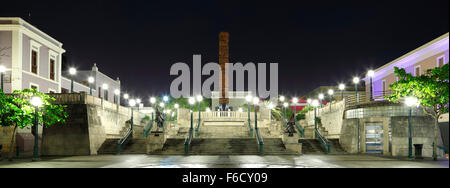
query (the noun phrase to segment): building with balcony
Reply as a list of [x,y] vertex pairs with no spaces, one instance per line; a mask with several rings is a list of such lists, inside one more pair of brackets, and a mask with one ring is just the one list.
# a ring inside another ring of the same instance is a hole
[[[449,32],[404,55],[374,70],[375,73],[372,79],[373,96],[374,100],[384,100],[383,97],[392,93],[389,86],[398,80],[394,72],[394,67],[404,68],[408,74],[409,72],[414,76],[422,75],[429,69],[442,66],[448,63],[449,59]],[[366,91],[366,96],[370,96],[370,79],[366,77],[365,79]],[[371,97],[366,97],[368,101]]]

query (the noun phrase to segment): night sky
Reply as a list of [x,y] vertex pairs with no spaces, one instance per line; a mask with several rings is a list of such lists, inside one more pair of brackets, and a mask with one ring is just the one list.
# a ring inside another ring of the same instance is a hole
[[[171,81],[177,77],[169,75],[171,65],[177,62],[192,63],[192,54],[199,54],[203,56],[202,63],[218,62],[218,34],[221,30],[230,32],[230,62],[279,63],[279,91],[284,94],[300,96],[321,85],[336,85],[341,82],[350,82],[354,75],[363,76],[369,68],[377,68],[434,39],[449,31],[449,0],[399,1],[365,1],[361,3],[346,1],[322,1],[312,4],[277,1],[215,1],[211,0],[181,1],[109,1],[104,0],[54,1],[24,1],[4,0],[0,6],[0,17],[21,17],[62,43],[65,50],[66,67],[74,65],[79,69],[90,69],[93,63],[97,63],[99,70],[113,78],[120,77],[124,89],[134,96],[146,98],[151,95],[161,95],[168,92]],[[28,15],[31,11],[31,22]]]

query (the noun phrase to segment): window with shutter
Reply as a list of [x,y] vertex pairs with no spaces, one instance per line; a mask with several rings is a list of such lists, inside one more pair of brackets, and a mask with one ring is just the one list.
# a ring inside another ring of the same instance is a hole
[[438,66],[441,67],[444,65],[444,58],[442,57],[443,58],[439,58],[438,61]]
[[55,80],[55,60],[51,59],[50,60],[50,78],[51,80]]
[[31,72],[37,74],[38,67],[37,56],[37,52],[34,50],[32,50],[31,56],[32,54],[31,61]]

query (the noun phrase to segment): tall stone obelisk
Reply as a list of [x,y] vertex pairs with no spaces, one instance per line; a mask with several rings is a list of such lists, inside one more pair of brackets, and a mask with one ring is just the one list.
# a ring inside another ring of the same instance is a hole
[[226,64],[229,63],[229,33],[227,32],[220,32],[219,35],[219,64],[221,68],[220,81],[220,93],[219,104],[222,109],[223,110],[227,110],[229,102],[228,93],[228,79],[225,68],[226,68]]

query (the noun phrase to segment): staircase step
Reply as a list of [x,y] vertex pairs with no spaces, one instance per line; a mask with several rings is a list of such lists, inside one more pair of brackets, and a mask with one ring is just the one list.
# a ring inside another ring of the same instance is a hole
[[[189,154],[192,155],[259,155],[258,146],[256,142],[255,138],[196,138],[192,140],[190,149]],[[175,155],[184,155],[184,143],[185,139],[180,139],[168,138],[162,150],[154,153],[154,154]],[[277,138],[269,138],[264,145],[264,155],[290,155],[296,153],[287,152],[283,144],[281,139]]]

